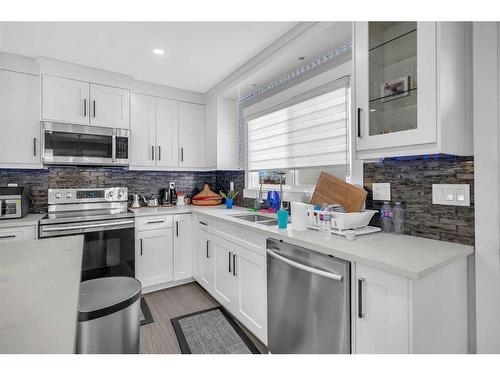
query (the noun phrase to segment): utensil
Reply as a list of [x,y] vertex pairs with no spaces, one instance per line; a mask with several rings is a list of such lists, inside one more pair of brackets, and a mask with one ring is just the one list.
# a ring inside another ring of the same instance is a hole
[[134,208],[138,208],[140,207],[139,194],[132,194],[132,202],[131,207]]
[[143,196],[143,199],[147,206],[150,207],[157,207],[159,205],[158,202],[158,198],[154,195],[152,195],[149,199],[145,199],[147,198]]

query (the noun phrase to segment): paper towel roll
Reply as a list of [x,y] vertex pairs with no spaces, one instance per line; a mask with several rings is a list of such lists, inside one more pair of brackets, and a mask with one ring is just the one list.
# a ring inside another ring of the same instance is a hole
[[307,224],[308,220],[307,219],[308,209],[312,208],[312,205],[299,202],[291,202],[291,218],[292,230],[303,231],[307,230]]

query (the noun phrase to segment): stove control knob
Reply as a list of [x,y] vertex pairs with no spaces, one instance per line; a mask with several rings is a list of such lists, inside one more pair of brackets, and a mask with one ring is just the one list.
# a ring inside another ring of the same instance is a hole
[[119,196],[121,199],[124,195],[124,191],[120,190],[118,196],[119,194]]
[[61,193],[55,193],[55,198],[57,199],[61,198],[62,194],[61,196]]
[[112,198],[114,194],[113,191],[109,191],[108,194],[108,198]]
[[71,198],[72,198],[72,193],[70,192],[68,192],[66,196],[68,199]]

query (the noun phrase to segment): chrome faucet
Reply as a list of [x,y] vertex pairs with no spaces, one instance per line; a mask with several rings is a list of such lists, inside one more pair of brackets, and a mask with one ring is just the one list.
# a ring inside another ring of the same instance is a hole
[[263,184],[261,179],[260,181],[260,185],[257,197],[254,201],[254,209],[258,210],[261,208],[263,201],[262,197],[263,189]]

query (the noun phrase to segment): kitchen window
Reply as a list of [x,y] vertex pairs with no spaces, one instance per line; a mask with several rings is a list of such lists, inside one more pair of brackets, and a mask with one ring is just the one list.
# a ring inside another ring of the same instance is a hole
[[275,189],[279,184],[280,178],[284,179],[284,188],[290,191],[312,192],[321,170],[344,179],[349,178],[349,140],[350,116],[349,82],[348,78],[341,78],[311,93],[307,93],[271,109],[267,113],[255,116],[247,122],[247,189],[258,189],[261,181],[265,190]]

